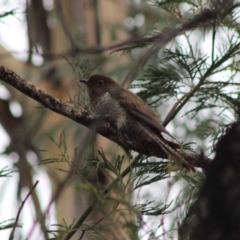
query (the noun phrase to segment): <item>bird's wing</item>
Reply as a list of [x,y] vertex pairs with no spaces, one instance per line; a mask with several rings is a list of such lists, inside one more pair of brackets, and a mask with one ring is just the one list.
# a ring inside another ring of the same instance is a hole
[[157,131],[162,132],[168,135],[172,138],[176,140],[164,127],[160,122],[157,115],[141,98],[129,91],[125,89],[121,89],[121,91],[116,91],[109,94],[111,94],[113,98],[117,99],[120,103],[120,105],[126,109],[131,114],[146,124],[152,127],[157,130]]
[[[159,121],[157,115],[141,98],[136,95],[125,89],[118,89],[111,92],[109,92],[111,96],[119,101],[121,106],[125,108],[131,114],[146,124],[152,127],[157,130],[157,131],[166,133],[168,135],[177,141],[164,127]],[[192,171],[195,171],[193,166],[189,163],[174,149],[170,146],[168,141],[166,142],[162,140],[163,139],[157,137],[155,140],[160,144],[163,150],[167,155],[168,157],[169,153],[176,161],[181,163],[183,165],[188,169]]]

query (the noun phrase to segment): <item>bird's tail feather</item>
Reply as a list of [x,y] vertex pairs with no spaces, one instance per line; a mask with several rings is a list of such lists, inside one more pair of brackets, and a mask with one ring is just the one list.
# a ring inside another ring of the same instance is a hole
[[188,162],[177,152],[176,148],[180,148],[176,146],[177,147],[172,146],[171,146],[173,143],[166,140],[164,140],[160,138],[156,138],[156,140],[160,145],[163,150],[167,155],[168,156],[172,156],[176,163],[180,165],[185,167],[187,169],[191,171],[195,172],[195,170],[193,166]]

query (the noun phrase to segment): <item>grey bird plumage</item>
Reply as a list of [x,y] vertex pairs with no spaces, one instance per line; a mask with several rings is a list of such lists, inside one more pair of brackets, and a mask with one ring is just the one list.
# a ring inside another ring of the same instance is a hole
[[176,140],[164,127],[160,122],[156,113],[142,99],[128,90],[120,87],[119,84],[112,79],[106,76],[96,74],[98,75],[93,75],[87,80],[82,80],[80,81],[86,84],[89,96],[91,110],[94,115],[109,116],[113,119],[118,130],[126,132],[131,135],[132,134],[137,136],[134,137],[142,138],[151,141],[156,141],[166,154],[172,156],[173,159],[188,169],[193,170],[193,167],[178,153],[176,149],[181,148],[179,144],[166,139],[161,135],[164,133]]

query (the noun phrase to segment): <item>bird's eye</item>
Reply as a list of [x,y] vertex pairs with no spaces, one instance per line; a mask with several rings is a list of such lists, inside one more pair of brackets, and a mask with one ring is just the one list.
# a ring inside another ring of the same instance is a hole
[[98,83],[99,86],[103,86],[104,84],[103,80],[99,80]]

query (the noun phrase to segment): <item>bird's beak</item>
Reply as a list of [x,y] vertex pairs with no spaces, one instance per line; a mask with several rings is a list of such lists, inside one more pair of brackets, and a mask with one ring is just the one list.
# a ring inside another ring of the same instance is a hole
[[84,79],[83,79],[79,81],[85,84],[89,83],[88,82],[88,80]]

